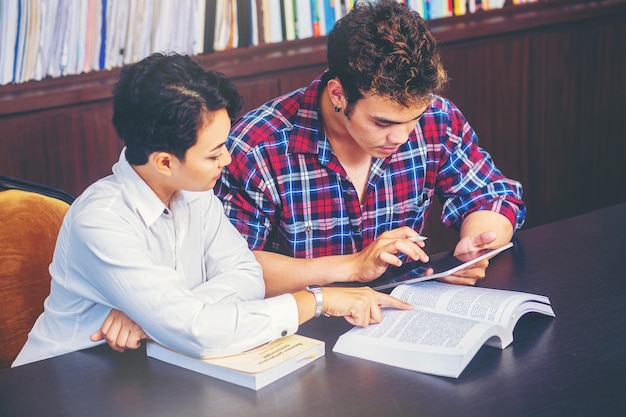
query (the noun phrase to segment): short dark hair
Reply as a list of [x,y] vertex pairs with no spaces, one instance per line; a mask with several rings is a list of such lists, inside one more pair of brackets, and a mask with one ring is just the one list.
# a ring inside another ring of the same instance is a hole
[[399,3],[394,0],[379,0],[375,2],[359,1],[352,10],[335,24],[328,37],[327,54],[329,69],[323,81],[323,86],[331,78],[338,78],[342,85],[349,106],[353,106],[355,102],[362,98],[364,93],[372,93],[406,106],[428,101],[431,93],[439,93],[444,89],[447,82],[447,76],[441,63],[436,40],[419,14],[409,9],[407,5]]
[[206,71],[187,55],[155,53],[134,64],[123,68],[118,81],[113,90],[113,123],[120,138],[126,143],[126,157],[130,164],[141,165],[146,163],[150,154],[159,151],[170,152],[182,161],[188,149],[196,143],[198,130],[203,126],[207,117],[211,118],[213,112],[222,109],[226,109],[232,121],[242,109],[242,99],[236,88],[223,74],[213,71]]

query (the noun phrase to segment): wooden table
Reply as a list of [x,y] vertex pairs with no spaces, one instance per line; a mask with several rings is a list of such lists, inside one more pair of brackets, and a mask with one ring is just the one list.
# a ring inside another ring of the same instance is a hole
[[519,232],[515,239],[515,246],[492,260],[484,286],[525,291],[550,296],[557,319],[534,314],[523,317],[516,327],[514,344],[504,350],[484,346],[457,380],[408,371],[333,353],[332,348],[338,336],[352,327],[342,319],[321,317],[302,326],[299,333],[326,340],[328,350],[325,357],[257,392],[233,385],[147,358],[143,349],[120,354],[102,346],[0,372],[0,417],[29,416],[91,416],[186,416],[307,416],[386,416],[626,416],[626,233],[626,203],[559,222]]

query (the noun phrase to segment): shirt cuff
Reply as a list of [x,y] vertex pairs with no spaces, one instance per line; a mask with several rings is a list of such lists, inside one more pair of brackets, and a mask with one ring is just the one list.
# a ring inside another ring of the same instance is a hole
[[273,327],[276,333],[275,338],[278,338],[293,334],[298,330],[298,311],[297,304],[292,294],[284,294],[267,299],[270,311],[268,312],[272,320]]

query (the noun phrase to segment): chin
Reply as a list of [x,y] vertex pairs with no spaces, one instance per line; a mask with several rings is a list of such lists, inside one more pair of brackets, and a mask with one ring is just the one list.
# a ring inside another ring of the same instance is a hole
[[397,148],[396,150],[390,151],[389,152],[378,150],[376,152],[372,155],[378,158],[386,158],[396,153],[397,152]]
[[213,189],[215,185],[215,181],[211,183],[204,186],[200,186],[185,188],[186,191],[193,192],[205,192]]

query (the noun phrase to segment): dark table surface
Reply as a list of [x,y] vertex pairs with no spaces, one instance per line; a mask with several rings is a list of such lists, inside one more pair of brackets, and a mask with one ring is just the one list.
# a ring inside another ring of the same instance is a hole
[[517,290],[550,296],[556,319],[534,314],[525,315],[517,324],[512,345],[503,350],[484,346],[457,379],[422,374],[333,353],[332,348],[338,336],[352,327],[342,319],[321,317],[302,326],[298,333],[326,340],[326,357],[256,392],[148,358],[144,349],[120,354],[102,346],[15,368],[0,370],[0,417],[29,416],[247,416],[343,416],[626,416],[626,203],[555,223],[519,232],[514,239],[515,246],[493,259],[481,286]]

